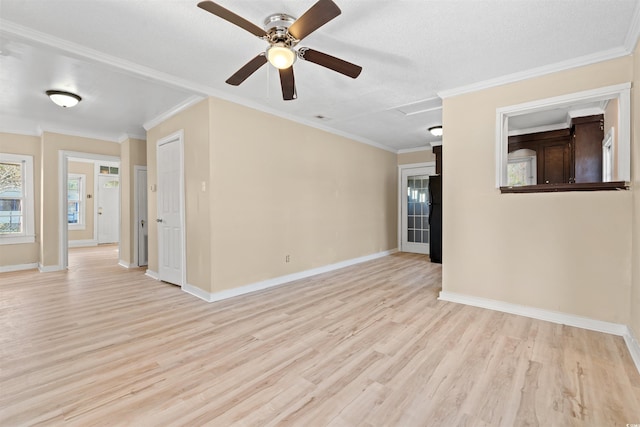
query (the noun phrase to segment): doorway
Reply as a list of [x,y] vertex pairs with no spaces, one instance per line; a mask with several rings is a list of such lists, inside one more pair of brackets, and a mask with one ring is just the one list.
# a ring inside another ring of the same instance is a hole
[[184,268],[185,262],[184,228],[184,185],[183,162],[183,132],[181,131],[158,141],[157,146],[157,221],[158,243],[158,276],[160,280],[182,286],[185,282],[184,278],[185,274]]
[[[96,170],[102,164],[106,163],[111,164],[118,169],[120,161],[119,157],[89,153],[60,150],[58,158],[58,168],[59,208],[58,223],[59,237],[58,244],[59,268],[63,270],[67,268],[69,263],[69,220],[70,216],[69,207],[69,161],[75,161],[94,162]],[[93,212],[94,218],[94,232],[91,240],[86,240],[81,246],[97,244],[99,239],[98,220],[98,211],[97,206],[99,189],[98,180],[96,177],[93,189],[89,185],[86,189],[86,208],[95,201],[96,207]],[[118,206],[115,216],[117,223],[115,227],[115,231],[117,235],[115,242],[119,242],[119,210],[120,190],[118,182],[117,193]],[[96,171],[94,176],[98,175],[99,171]],[[114,176],[119,176],[118,170]],[[86,214],[91,215],[88,211]]]
[[399,194],[400,198],[399,209],[399,250],[403,252],[409,252],[423,254],[429,254],[430,243],[429,216],[430,205],[429,194],[429,176],[435,174],[435,165],[431,163],[400,166],[399,181],[400,189]]
[[134,239],[134,264],[138,266],[144,266],[148,265],[148,235],[147,194],[147,168],[144,166],[136,166],[134,168],[134,198],[135,202],[134,209],[134,215],[137,232]]

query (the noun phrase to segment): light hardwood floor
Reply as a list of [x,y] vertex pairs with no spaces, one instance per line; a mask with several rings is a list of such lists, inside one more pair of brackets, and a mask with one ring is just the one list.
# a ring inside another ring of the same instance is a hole
[[440,287],[441,269],[420,255],[398,254],[245,296],[208,304],[171,285],[145,278],[143,269],[127,270],[116,265],[117,255],[114,246],[71,250],[68,272],[40,273],[33,271],[0,274],[0,426],[43,425],[225,426],[229,425],[362,426],[610,426],[640,423],[640,377],[619,337],[436,300]]

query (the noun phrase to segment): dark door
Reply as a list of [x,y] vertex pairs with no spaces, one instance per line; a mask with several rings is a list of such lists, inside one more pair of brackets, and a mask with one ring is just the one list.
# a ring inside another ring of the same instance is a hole
[[430,238],[430,258],[432,262],[438,263],[442,263],[442,177],[439,175],[429,176],[429,190],[430,212],[429,216]]

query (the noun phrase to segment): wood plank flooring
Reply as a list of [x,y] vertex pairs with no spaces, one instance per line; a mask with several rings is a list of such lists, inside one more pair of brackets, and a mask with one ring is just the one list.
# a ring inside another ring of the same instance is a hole
[[43,273],[32,271],[0,274],[0,426],[55,425],[214,426],[610,426],[640,423],[640,380],[622,339],[614,336],[436,300],[442,271],[421,255],[398,254],[260,292],[210,304],[184,293],[177,287],[147,278],[142,269],[127,270],[118,266],[115,246],[70,250],[70,267],[67,272]]

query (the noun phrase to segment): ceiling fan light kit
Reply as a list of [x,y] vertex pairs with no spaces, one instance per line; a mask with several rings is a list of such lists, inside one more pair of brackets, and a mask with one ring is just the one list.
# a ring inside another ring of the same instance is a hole
[[68,108],[72,107],[76,105],[80,102],[82,98],[78,95],[70,92],[55,90],[47,90],[45,93],[51,100],[53,102],[57,105],[64,108]]
[[284,100],[292,100],[297,98],[295,86],[295,80],[292,67],[297,57],[356,79],[362,71],[362,67],[324,53],[305,47],[294,49],[301,40],[342,13],[333,0],[319,0],[298,19],[283,13],[273,14],[267,17],[264,22],[264,29],[209,0],[199,2],[197,6],[245,30],[266,41],[269,45],[266,50],[253,58],[225,82],[236,87],[268,62],[279,70],[283,97]]

